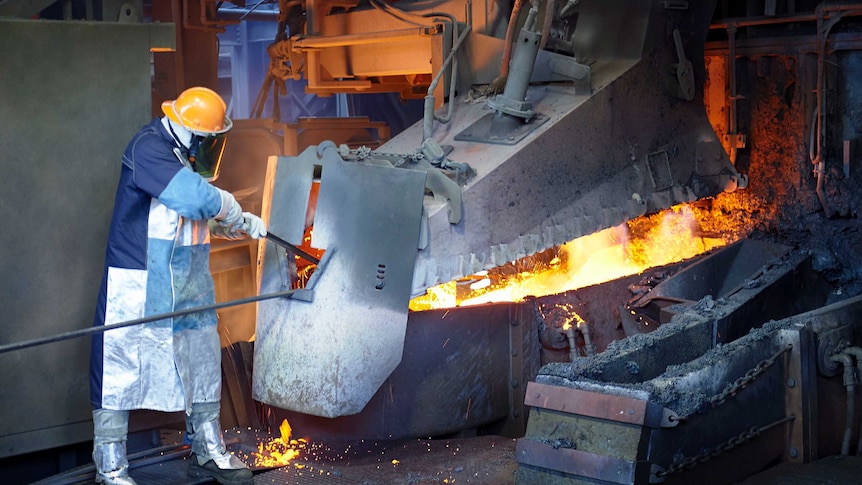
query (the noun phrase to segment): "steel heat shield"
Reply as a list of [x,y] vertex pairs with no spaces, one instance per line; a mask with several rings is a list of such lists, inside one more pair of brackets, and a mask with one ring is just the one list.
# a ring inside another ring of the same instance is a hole
[[[418,244],[426,173],[391,167],[385,163],[344,162],[331,142],[307,149],[297,157],[279,157],[274,182],[269,228],[294,245],[301,245],[312,180],[317,172],[321,174],[311,246],[325,250],[321,263],[308,282],[311,297],[273,300],[260,303],[258,312],[253,374],[253,399],[276,407],[322,417],[346,416],[360,412],[401,361],[406,328],[411,282]],[[289,287],[292,256],[282,248],[270,243],[265,252],[261,292]]]

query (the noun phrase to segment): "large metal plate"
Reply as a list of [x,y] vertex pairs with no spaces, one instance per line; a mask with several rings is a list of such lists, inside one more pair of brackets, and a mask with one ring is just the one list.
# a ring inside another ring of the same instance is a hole
[[[413,267],[416,258],[426,173],[367,164],[343,162],[333,145],[327,149],[309,148],[298,157],[279,157],[270,226],[273,231],[295,211],[294,207],[275,203],[284,190],[303,186],[296,179],[309,176],[308,166],[320,165],[322,172],[312,245],[326,250],[323,262],[308,283],[313,292],[313,301],[275,300],[261,302],[258,315],[253,382],[253,398],[273,406],[323,417],[335,417],[359,413],[401,360],[406,326]],[[285,258],[270,245],[267,249],[261,292],[268,292],[284,288]]]
[[[512,388],[509,369],[513,362],[508,329],[512,328],[531,336],[529,321],[514,326],[518,303],[499,304],[409,313],[404,346],[404,358],[360,413],[336,418],[326,418],[276,409],[271,411],[271,422],[278,423],[287,418],[297,436],[310,436],[325,442],[348,439],[386,440],[432,436],[442,436],[492,423],[506,417],[511,410],[510,393],[520,394],[512,401],[523,400],[521,388]],[[529,354],[524,359],[538,358],[538,347],[517,352]]]
[[[0,325],[0,343],[7,344],[91,327],[105,255],[105,248],[123,148],[134,133],[148,120],[151,112],[150,47],[170,47],[152,43],[155,37],[174,38],[174,24],[121,24],[104,22],[0,20],[0,89],[3,93],[0,116],[5,122],[0,134],[0,218],[6,225],[0,236],[0,307],[4,311]],[[0,408],[4,409],[0,426],[0,458],[92,440],[91,410],[88,394],[89,339],[78,339],[0,355]]]

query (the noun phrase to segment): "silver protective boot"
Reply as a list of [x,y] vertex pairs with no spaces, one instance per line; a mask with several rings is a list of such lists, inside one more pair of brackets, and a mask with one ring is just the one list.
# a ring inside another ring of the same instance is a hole
[[190,477],[201,478],[208,477],[214,479],[222,485],[249,485],[253,483],[253,475],[246,464],[226,450],[219,422],[219,403],[195,403],[192,407],[192,414],[187,416],[187,436],[191,442],[192,451],[188,473]]
[[129,467],[126,455],[126,443],[128,427],[128,411],[116,411],[101,409],[93,411],[94,429],[94,442],[93,459],[96,469],[95,482],[108,485],[136,485],[136,482],[128,474]]

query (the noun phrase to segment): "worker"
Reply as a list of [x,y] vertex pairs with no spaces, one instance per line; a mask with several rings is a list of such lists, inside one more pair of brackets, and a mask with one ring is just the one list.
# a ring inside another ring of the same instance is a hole
[[[224,101],[214,90],[195,86],[181,93],[176,99],[162,103],[163,117],[154,118],[133,137],[124,152],[106,254],[106,265],[99,294],[94,325],[105,325],[214,304],[214,282],[208,268],[211,236],[232,239],[266,237],[266,226],[258,216],[244,211],[232,194],[209,183],[217,177],[227,133],[232,127]],[[90,371],[91,399],[93,407],[96,483],[135,485],[129,474],[126,453],[129,410],[145,409],[169,412],[185,411],[187,439],[191,446],[189,476],[213,478],[223,484],[253,483],[252,473],[240,459],[226,451],[219,420],[221,389],[221,350],[216,311],[210,310],[102,332],[93,337]]]

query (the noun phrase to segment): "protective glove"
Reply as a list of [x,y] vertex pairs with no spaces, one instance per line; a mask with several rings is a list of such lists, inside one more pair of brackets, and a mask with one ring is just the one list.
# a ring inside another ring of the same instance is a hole
[[240,205],[232,194],[222,189],[216,188],[219,192],[222,203],[221,208],[214,218],[217,221],[222,225],[230,228],[243,224],[244,220],[242,209]]
[[213,220],[209,221],[210,236],[218,238],[233,240],[243,239],[247,237],[251,237],[255,239],[260,239],[266,237],[267,231],[264,222],[257,216],[248,212],[242,213],[242,223],[228,226],[218,221]]
[[267,233],[267,230],[265,225],[261,218],[249,212],[245,212],[242,214],[243,218],[243,222],[239,229],[242,232],[255,239],[260,239],[265,237]]
[[244,232],[239,231],[240,225],[231,226],[227,226],[215,220],[209,220],[208,225],[211,237],[223,239],[234,240],[243,239],[247,237]]

